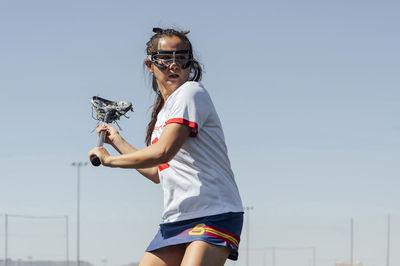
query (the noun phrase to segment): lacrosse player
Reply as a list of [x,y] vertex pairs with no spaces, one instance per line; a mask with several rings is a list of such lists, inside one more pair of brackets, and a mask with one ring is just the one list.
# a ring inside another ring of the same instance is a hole
[[162,216],[162,222],[155,237],[148,247],[141,261],[140,266],[155,265],[180,265],[191,266],[200,265],[215,266],[224,265],[227,258],[237,261],[240,238],[243,221],[243,209],[241,200],[228,157],[222,127],[213,103],[207,91],[199,82],[201,78],[202,70],[200,65],[193,56],[192,46],[187,37],[188,31],[154,28],[154,34],[147,43],[147,56],[144,64],[152,76],[152,88],[156,94],[156,98],[151,117],[147,130],[146,141],[147,147],[138,150],[126,142],[116,129],[106,124],[98,127],[97,132],[106,131],[105,143],[111,144],[121,155],[111,156],[104,147],[96,147],[89,153],[89,157],[96,155],[104,166],[136,169],[143,175],[155,183],[161,183],[164,193],[164,210]]

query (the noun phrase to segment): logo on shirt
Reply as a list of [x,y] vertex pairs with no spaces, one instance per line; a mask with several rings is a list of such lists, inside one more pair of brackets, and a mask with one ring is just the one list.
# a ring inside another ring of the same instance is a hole
[[[171,166],[167,163],[165,164],[159,165],[158,167],[159,171],[162,171],[170,167]],[[159,140],[156,136],[152,142],[152,144],[154,144]]]
[[164,123],[158,126],[155,126],[153,132],[154,133],[160,130],[161,129],[163,129],[166,125],[165,121]]

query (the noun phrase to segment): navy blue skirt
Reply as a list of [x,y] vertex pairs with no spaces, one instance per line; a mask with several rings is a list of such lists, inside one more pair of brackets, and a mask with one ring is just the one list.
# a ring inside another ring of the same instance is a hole
[[169,246],[193,242],[194,241],[203,241],[211,244],[231,247],[231,252],[228,258],[232,260],[237,260],[238,256],[238,248],[240,240],[240,236],[243,224],[243,212],[238,213],[228,213],[210,216],[175,222],[159,224],[161,225],[155,237],[146,250],[148,252],[156,250],[164,247]]

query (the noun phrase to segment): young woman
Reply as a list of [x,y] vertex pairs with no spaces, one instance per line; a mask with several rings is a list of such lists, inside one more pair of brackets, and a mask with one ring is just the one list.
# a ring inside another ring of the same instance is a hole
[[199,265],[216,266],[223,265],[227,258],[237,260],[238,248],[243,221],[243,207],[230,165],[221,124],[209,94],[199,82],[201,78],[201,66],[193,57],[192,45],[186,36],[188,31],[182,32],[170,29],[153,28],[154,34],[147,44],[147,57],[144,63],[154,78],[152,85],[157,97],[147,131],[146,141],[147,147],[139,150],[135,149],[120,136],[116,129],[108,125],[101,126],[97,130],[98,135],[102,130],[107,132],[106,143],[111,144],[121,155],[111,156],[104,147],[97,147],[88,153],[90,158],[96,154],[104,166],[136,169],[143,175],[155,183],[161,183],[164,191],[164,209],[159,231],[147,249],[141,261],[140,266],[155,265],[181,265],[192,266]]

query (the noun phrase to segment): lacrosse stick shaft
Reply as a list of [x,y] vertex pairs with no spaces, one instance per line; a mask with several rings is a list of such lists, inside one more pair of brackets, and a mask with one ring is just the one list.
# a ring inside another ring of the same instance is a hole
[[[99,138],[98,144],[97,147],[102,147],[104,144],[106,131],[101,131]],[[100,159],[96,156],[94,156],[90,158],[92,165],[98,167],[101,163]],[[106,114],[105,119],[105,123],[109,123],[111,122],[111,118],[115,111],[116,110],[111,110]]]
[[104,145],[105,137],[105,131],[101,131],[99,138],[97,147],[102,147]]

